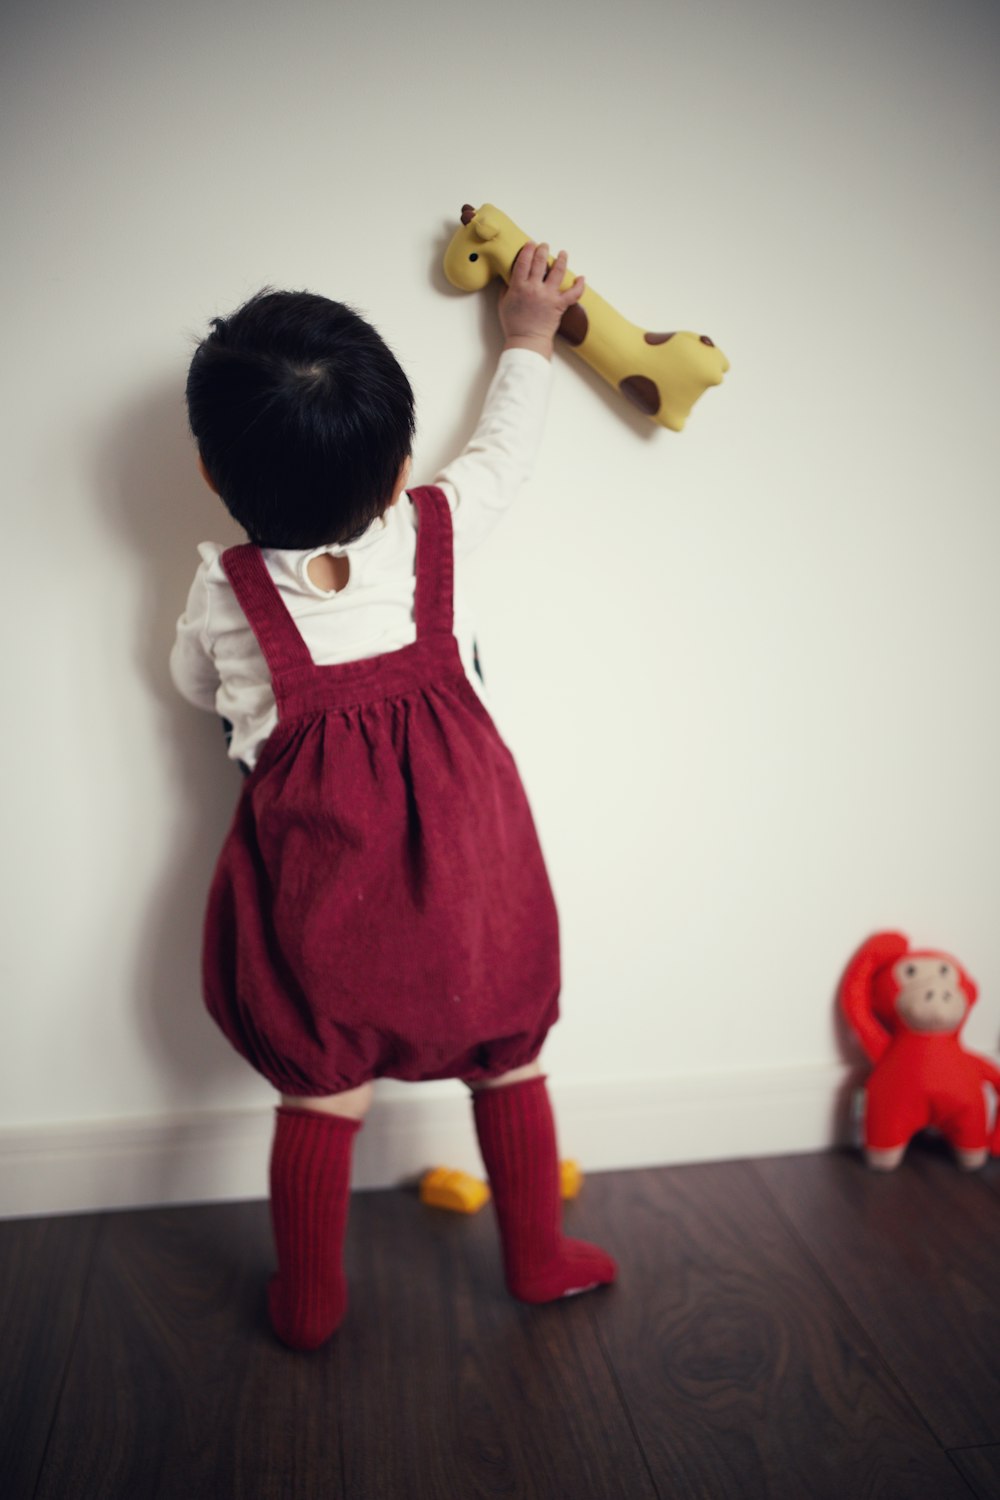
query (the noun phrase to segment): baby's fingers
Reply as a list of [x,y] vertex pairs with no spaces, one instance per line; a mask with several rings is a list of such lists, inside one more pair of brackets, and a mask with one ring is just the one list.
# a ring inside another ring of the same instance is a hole
[[558,294],[560,303],[564,307],[568,307],[579,301],[585,289],[584,277],[578,276],[563,290],[562,285],[563,281],[566,276],[568,259],[567,252],[561,250],[550,267],[547,279]]
[[585,278],[582,276],[577,276],[570,286],[565,289],[562,293],[562,297],[563,303],[567,306],[571,306],[580,300],[586,288]]
[[547,277],[549,270],[549,245],[542,241],[534,246],[530,267],[529,279],[536,282],[543,282]]
[[524,283],[531,279],[542,280],[547,262],[547,246],[541,245],[529,240],[524,244],[514,261],[511,272],[511,284]]
[[567,252],[564,250],[560,250],[548,270],[547,274],[557,286],[561,283],[562,279],[566,272],[568,260]]

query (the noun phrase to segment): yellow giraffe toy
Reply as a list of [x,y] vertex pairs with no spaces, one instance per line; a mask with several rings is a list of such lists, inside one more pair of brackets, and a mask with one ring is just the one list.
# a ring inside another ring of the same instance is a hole
[[[721,384],[730,362],[708,337],[689,332],[647,333],[630,322],[587,286],[582,297],[564,316],[559,332],[582,359],[654,421],[674,431],[681,431],[695,402],[709,386]],[[484,204],[478,211],[468,204],[462,208],[461,223],[446,251],[443,270],[450,283],[463,291],[481,290],[496,275],[508,282],[515,259],[529,237],[494,205]],[[576,278],[569,270],[561,284],[567,288]]]

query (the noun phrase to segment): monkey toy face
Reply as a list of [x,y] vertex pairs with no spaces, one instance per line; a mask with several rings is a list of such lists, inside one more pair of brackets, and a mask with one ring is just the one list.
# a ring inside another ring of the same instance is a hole
[[899,988],[895,1003],[896,1012],[908,1029],[921,1033],[949,1033],[958,1031],[970,1006],[960,983],[960,977],[955,965],[942,956],[908,956],[898,961],[893,970],[893,976]]

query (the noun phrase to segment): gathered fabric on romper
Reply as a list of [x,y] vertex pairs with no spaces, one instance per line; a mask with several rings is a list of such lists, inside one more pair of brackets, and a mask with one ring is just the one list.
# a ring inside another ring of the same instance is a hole
[[558,1015],[559,945],[556,910],[529,805],[514,761],[465,673],[453,631],[453,553],[450,510],[442,492],[430,486],[410,493],[418,515],[414,643],[380,657],[316,667],[255,545],[227,550],[222,563],[269,666],[280,718],[243,790],[212,881],[205,924],[203,968],[206,1006],[233,1046],[283,1094],[304,1096],[337,1093],[382,1075],[409,1080],[455,1077],[483,1080],[532,1061]]

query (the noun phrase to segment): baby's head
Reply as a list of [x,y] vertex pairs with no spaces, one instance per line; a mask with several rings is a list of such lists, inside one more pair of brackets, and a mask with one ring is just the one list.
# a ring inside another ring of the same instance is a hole
[[207,478],[252,542],[268,547],[302,549],[352,541],[389,507],[405,477],[414,431],[413,393],[404,372],[376,331],[351,308],[312,293],[263,290],[228,318],[217,318],[192,359],[187,382],[188,414]]

